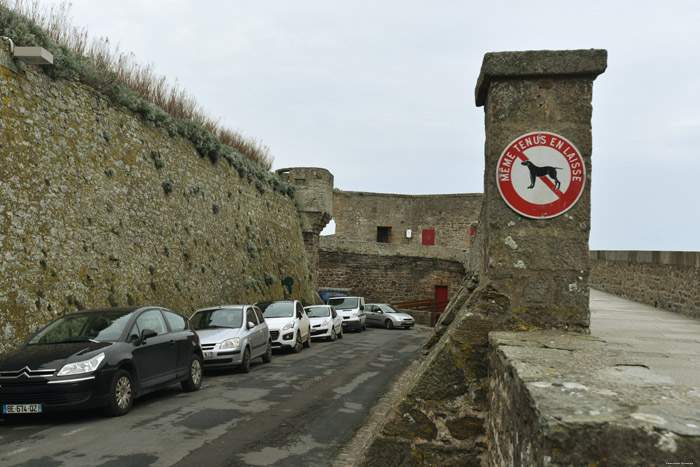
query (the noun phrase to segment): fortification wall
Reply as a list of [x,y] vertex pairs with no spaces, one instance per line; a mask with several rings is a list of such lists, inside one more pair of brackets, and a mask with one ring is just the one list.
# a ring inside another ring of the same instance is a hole
[[590,284],[594,288],[695,318],[700,318],[700,253],[696,252],[627,251],[591,251],[591,269]]
[[[339,238],[356,241],[378,242],[378,227],[388,228],[386,243],[422,245],[424,229],[435,231],[434,245],[467,251],[470,241],[470,225],[478,219],[483,198],[482,194],[409,195],[356,192],[335,190],[333,201],[333,215],[336,225],[336,234]],[[410,239],[406,234],[407,229],[412,231]]]
[[[0,267],[0,352],[17,345],[42,325],[65,313],[82,308],[146,303],[167,306],[187,314],[200,307],[225,302],[252,302],[262,299],[279,299],[290,296],[311,304],[314,291],[294,201],[248,171],[239,172],[223,160],[216,165],[199,155],[189,141],[173,135],[114,105],[92,89],[75,82],[50,80],[38,69],[13,61],[6,42],[0,41],[0,69]],[[294,281],[291,291],[280,282],[289,276]]]
[[417,248],[410,246],[347,241],[324,235],[320,239],[318,284],[323,287],[351,289],[350,294],[364,296],[367,302],[391,303],[403,301],[422,300],[435,297],[435,286],[446,286],[452,294],[457,290],[464,276],[464,257],[453,249],[436,247],[432,248]]

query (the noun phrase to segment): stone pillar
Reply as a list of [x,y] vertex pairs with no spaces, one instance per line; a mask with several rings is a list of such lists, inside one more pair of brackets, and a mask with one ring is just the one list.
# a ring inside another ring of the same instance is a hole
[[[587,331],[589,324],[589,252],[591,164],[591,104],[593,80],[606,69],[607,54],[606,50],[576,50],[572,51],[537,51],[490,53],[485,55],[476,90],[476,105],[484,106],[486,137],[485,150],[484,205],[480,227],[484,248],[484,264],[478,267],[491,289],[507,297],[509,303],[498,321],[517,329],[554,328]],[[526,161],[535,165],[534,169],[525,165]],[[528,136],[513,145],[523,134]]]
[[318,266],[319,234],[330,220],[333,214],[333,195],[334,177],[328,170],[321,168],[298,167],[298,168],[277,169],[276,174],[284,181],[295,186],[295,198],[298,211],[300,215],[301,227],[310,268],[315,280],[317,276]]

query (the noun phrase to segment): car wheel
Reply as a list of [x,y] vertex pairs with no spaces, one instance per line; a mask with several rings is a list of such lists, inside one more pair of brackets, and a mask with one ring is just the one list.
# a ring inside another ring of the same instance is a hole
[[239,369],[241,373],[248,373],[250,372],[251,364],[251,358],[250,351],[248,347],[246,347],[244,351],[241,363]]
[[366,321],[364,322],[362,322],[361,325],[363,330],[367,330]]
[[393,327],[393,322],[391,320],[387,319],[384,324],[386,329],[392,329]]
[[303,346],[306,348],[310,348],[311,346],[311,335],[309,330],[309,334],[306,341],[305,341]]
[[112,380],[110,388],[110,397],[107,409],[108,413],[113,416],[121,416],[128,413],[133,403],[133,390],[132,377],[131,373],[124,369],[119,369]]
[[262,357],[263,362],[266,363],[270,363],[272,360],[272,347],[270,341],[268,341],[267,346],[266,352],[265,353]]
[[343,337],[343,332],[341,327],[341,330],[339,334],[338,335],[338,339],[342,339]]
[[333,327],[331,330],[331,334],[329,338],[329,341],[335,341],[337,337],[336,334],[335,330]]
[[190,366],[187,378],[180,383],[184,391],[190,392],[197,391],[201,387],[203,372],[202,363],[202,359],[198,354],[193,354],[191,358]]
[[300,331],[297,331],[296,341],[292,349],[294,353],[298,353],[301,352],[303,346],[302,343]]

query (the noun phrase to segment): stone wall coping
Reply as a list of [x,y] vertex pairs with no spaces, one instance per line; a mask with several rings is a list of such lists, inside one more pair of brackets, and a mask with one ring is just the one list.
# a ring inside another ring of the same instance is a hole
[[466,193],[444,194],[423,194],[419,195],[401,194],[382,193],[370,192],[346,191],[335,189],[335,193],[339,195],[369,196],[399,198],[483,198],[483,193]]
[[333,235],[320,236],[319,243],[319,249],[323,251],[342,252],[366,255],[389,256],[400,256],[415,257],[453,261],[465,264],[467,260],[468,248],[463,250],[445,247],[435,246],[414,245],[379,243],[344,240],[340,240]]
[[[656,373],[645,364],[646,359],[671,358],[687,358],[681,355],[674,357],[651,351],[645,353],[626,351],[595,336],[557,331],[538,331],[534,332],[493,332],[489,334],[490,354],[499,360],[506,372],[512,375],[514,386],[531,404],[538,428],[544,438],[544,444],[578,446],[584,452],[590,448],[591,439],[575,440],[582,433],[592,434],[596,430],[611,446],[598,446],[601,450],[634,452],[633,444],[638,442],[649,450],[649,432],[657,433],[660,441],[653,449],[662,457],[672,458],[672,452],[664,453],[682,437],[696,449],[700,444],[700,394],[696,389],[675,383],[670,377]],[[621,432],[635,433],[625,441],[625,447],[612,445]],[[592,459],[579,459],[582,463]]]
[[496,80],[505,78],[526,77],[536,77],[562,75],[586,75],[592,79],[604,72],[607,66],[607,51],[603,49],[583,49],[581,50],[564,50],[554,51],[550,50],[488,53],[484,55],[481,71],[476,85],[475,96],[477,108],[484,105],[490,84]]
[[616,262],[643,263],[658,264],[680,266],[688,266],[700,268],[700,252],[672,251],[657,251],[613,250],[592,250],[589,257],[593,260],[600,260]]

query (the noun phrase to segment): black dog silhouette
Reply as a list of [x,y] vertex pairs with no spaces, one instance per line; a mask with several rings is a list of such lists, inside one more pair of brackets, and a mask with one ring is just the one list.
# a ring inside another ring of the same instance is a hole
[[521,163],[522,165],[527,166],[530,172],[531,185],[527,189],[531,189],[534,187],[537,177],[549,176],[555,183],[554,189],[558,190],[560,186],[560,183],[557,178],[557,170],[561,170],[561,168],[554,167],[548,166],[543,167],[539,167],[534,164],[530,161],[526,161]]

